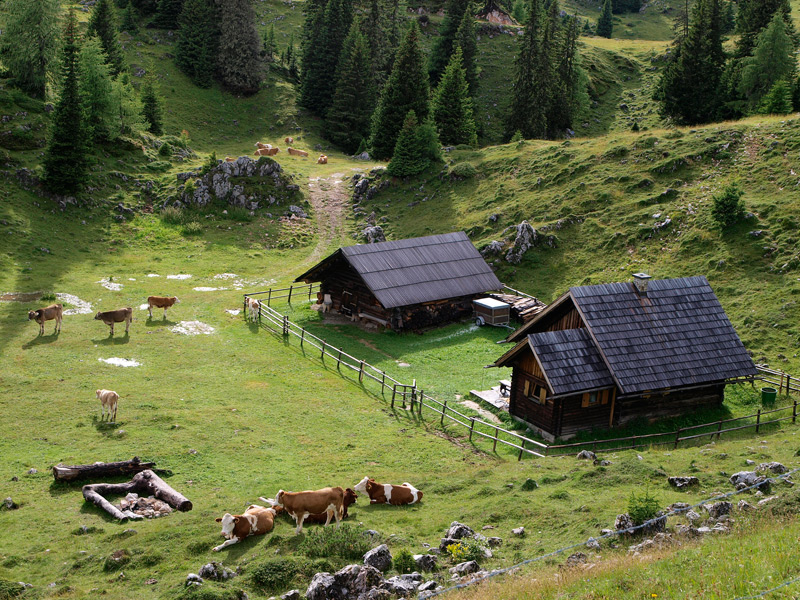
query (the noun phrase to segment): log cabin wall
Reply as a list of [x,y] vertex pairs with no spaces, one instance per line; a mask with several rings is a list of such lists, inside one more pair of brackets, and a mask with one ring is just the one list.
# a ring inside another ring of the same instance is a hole
[[395,309],[395,318],[393,327],[397,320],[403,329],[415,330],[458,321],[473,316],[472,300],[477,296],[471,295],[455,298],[445,299],[426,303],[400,307]]
[[[555,428],[555,416],[557,412],[557,402],[549,398],[546,383],[542,377],[533,375],[525,370],[526,369],[519,364],[513,366],[512,377],[512,383],[509,401],[509,414],[525,422],[546,438],[554,436]],[[544,389],[544,399],[541,398],[541,389]],[[539,391],[539,396],[535,393]]]
[[320,294],[330,294],[333,305],[333,310],[341,311],[343,303],[359,312],[363,312],[388,321],[391,317],[392,312],[383,308],[358,274],[346,261],[342,260],[326,274],[320,284]]
[[643,418],[651,422],[664,418],[678,417],[699,409],[717,407],[721,405],[724,399],[724,384],[720,383],[706,387],[692,389],[665,391],[661,391],[625,399],[618,399],[615,411],[615,425],[623,425],[636,419]]
[[558,331],[570,329],[577,329],[585,327],[585,325],[578,311],[573,306],[567,313],[563,315],[557,320],[547,327],[544,331]]
[[596,429],[608,429],[610,425],[611,411],[614,404],[615,389],[608,389],[594,392],[578,394],[561,399],[561,409],[558,417],[557,436],[564,440],[574,437],[578,432]]
[[547,331],[558,331],[562,330],[584,328],[585,324],[582,319],[571,298],[567,298],[561,305],[555,308],[548,314],[541,316],[532,327],[525,329],[525,334],[541,333]]

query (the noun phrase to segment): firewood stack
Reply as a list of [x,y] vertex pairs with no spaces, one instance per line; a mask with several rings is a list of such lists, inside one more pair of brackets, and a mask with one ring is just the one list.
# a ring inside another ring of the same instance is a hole
[[526,323],[533,319],[539,313],[547,306],[535,297],[525,297],[509,294],[494,293],[490,297],[506,303],[511,306],[511,316],[516,319]]

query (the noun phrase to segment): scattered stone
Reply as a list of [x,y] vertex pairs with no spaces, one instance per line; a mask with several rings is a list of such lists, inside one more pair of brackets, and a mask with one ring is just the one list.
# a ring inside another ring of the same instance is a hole
[[199,576],[204,579],[210,579],[219,581],[223,581],[237,576],[235,572],[226,568],[217,562],[212,562],[204,565],[198,572]]
[[747,465],[755,465],[756,463],[755,461],[750,459],[746,459],[746,461],[745,461]]
[[473,560],[460,563],[453,567],[448,570],[453,575],[460,577],[477,572],[481,569],[476,561]]
[[11,497],[8,497],[3,500],[1,507],[7,510],[15,510],[19,508],[18,504],[15,503]]
[[512,534],[513,534],[520,537],[524,537],[525,535],[525,530],[524,526],[518,528],[512,529]]
[[473,530],[469,527],[457,521],[453,521],[450,526],[446,534],[447,538],[455,539],[470,538],[475,535]]
[[197,574],[191,573],[187,575],[185,585],[188,586],[201,586],[204,580]]
[[12,482],[18,482],[19,480],[18,476],[13,476],[11,479]]
[[287,592],[280,596],[281,600],[300,600],[301,596],[301,593],[299,589],[294,589]]
[[590,549],[599,551],[601,548],[600,542],[594,538],[590,537],[586,544],[586,547]]
[[337,586],[333,575],[326,572],[322,572],[314,575],[305,593],[307,600],[344,600],[345,596]]
[[675,476],[667,478],[670,485],[678,489],[682,489],[699,484],[699,479],[694,476]]
[[490,547],[494,548],[499,547],[501,546],[503,541],[502,538],[498,537],[488,537],[487,539],[487,543]]
[[392,556],[387,545],[385,544],[381,544],[366,553],[363,558],[364,565],[370,566],[382,572],[388,571],[392,565]]
[[727,501],[719,501],[719,502],[704,505],[704,507],[709,514],[711,518],[717,519],[725,515],[729,515],[731,511],[732,507],[732,503]]
[[692,510],[689,510],[685,515],[688,521],[689,520],[693,524],[698,522],[702,520],[702,517],[696,512]]
[[370,244],[374,243],[385,242],[386,240],[384,231],[382,227],[378,225],[374,225],[366,228],[362,231],[362,235],[366,240]]
[[626,513],[622,513],[616,517],[614,526],[616,531],[632,529],[635,525],[632,518]]
[[732,475],[729,480],[732,485],[738,490],[758,486],[757,489],[766,493],[769,493],[770,487],[770,482],[763,476],[759,475],[753,471],[742,471]]
[[150,578],[144,581],[145,585],[154,585],[158,583],[158,580],[153,578]]
[[436,570],[438,563],[438,557],[434,555],[430,554],[419,554],[413,556],[414,561],[417,568],[422,571],[428,571],[428,572]]
[[739,501],[737,505],[737,509],[741,511],[746,511],[753,510],[754,508],[751,504],[746,501],[746,500],[743,499]]
[[38,470],[34,468],[32,468],[28,470],[27,474],[32,475],[37,474],[38,472]]
[[591,460],[593,461],[597,459],[596,455],[593,451],[583,450],[577,454],[575,458],[582,460]]
[[651,539],[645,539],[640,544],[634,545],[629,547],[629,553],[633,554],[637,554],[647,550],[663,548],[673,543],[673,539],[671,534],[662,533],[658,533]]
[[409,597],[415,593],[423,580],[420,574],[415,572],[411,574],[405,574],[392,577],[384,581],[382,587],[398,597]]
[[576,552],[568,557],[566,561],[566,567],[574,567],[589,563],[588,562],[588,556],[581,552]]
[[417,589],[418,592],[422,592],[433,591],[437,589],[437,584],[435,581],[431,580],[420,585]]
[[461,541],[458,539],[446,537],[447,538],[441,538],[438,550],[441,552],[445,552],[448,546],[457,544]]
[[778,462],[774,462],[762,463],[755,469],[756,472],[760,472],[769,471],[774,474],[779,475],[786,473],[789,469],[782,464]]
[[689,503],[680,502],[676,502],[667,507],[667,511],[675,513],[684,511],[690,507]]
[[764,506],[764,505],[778,497],[779,496],[770,496],[758,501],[757,505],[760,506]]

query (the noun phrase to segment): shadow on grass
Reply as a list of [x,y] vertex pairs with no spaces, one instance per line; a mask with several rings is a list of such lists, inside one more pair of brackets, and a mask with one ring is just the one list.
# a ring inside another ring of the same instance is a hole
[[103,435],[108,436],[112,435],[116,429],[120,428],[125,425],[125,421],[107,421],[99,419],[96,415],[92,417],[92,422],[98,432],[102,433]]
[[53,343],[59,339],[60,333],[53,333],[49,335],[40,335],[23,345],[22,348],[26,350],[36,346]]
[[164,327],[173,326],[178,324],[178,322],[172,321],[165,318],[161,319],[153,318],[148,317],[145,321],[145,327],[153,328],[160,327]]
[[106,346],[120,345],[127,344],[130,340],[130,335],[127,333],[120,337],[116,337],[109,334],[108,338],[90,340],[95,344]]

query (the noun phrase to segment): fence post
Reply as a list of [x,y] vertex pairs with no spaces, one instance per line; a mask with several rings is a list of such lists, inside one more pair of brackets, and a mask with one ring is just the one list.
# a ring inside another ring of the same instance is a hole
[[520,451],[518,457],[518,461],[521,461],[522,456],[525,449],[525,441],[524,438],[521,442]]
[[322,340],[321,355],[321,360],[325,361],[324,360],[326,343],[324,339]]
[[636,436],[632,436],[632,449],[636,450]]
[[262,314],[262,308],[259,302],[258,319],[259,328],[261,326]]
[[305,332],[306,332],[305,328],[302,328],[301,332],[301,336],[300,343],[301,348],[303,348],[304,338]]
[[294,286],[290,285],[288,299],[288,303],[291,304],[291,299],[292,295],[293,287]]
[[308,299],[310,302],[312,294],[312,290],[313,284],[309,284],[308,295]]
[[396,395],[397,388],[397,384],[395,384],[394,383],[393,388],[391,403],[391,407],[394,408],[394,404]]
[[793,400],[793,406],[792,421],[794,425],[796,423],[797,409],[797,400]]
[[680,435],[681,429],[679,428],[676,432],[676,436],[674,445],[674,449],[677,449],[679,444],[680,439]]
[[758,409],[757,412],[757,417],[755,431],[757,434],[759,431],[760,423],[761,409]]
[[386,376],[385,371],[382,371],[382,376],[381,383],[383,389],[385,386],[385,378]]
[[288,336],[290,331],[289,320],[289,319],[288,315],[284,315],[283,320],[283,334],[284,336]]
[[[718,425],[717,438],[718,441],[720,439],[723,422],[721,419]],[[713,435],[712,433],[711,439],[713,439]]]
[[364,360],[360,361],[359,377],[359,381],[360,383],[363,381],[364,367]]
[[248,296],[245,294],[243,297],[243,309],[242,309],[245,316],[247,319],[247,304]]
[[340,369],[341,359],[342,354],[342,350],[340,349],[339,349],[337,361],[337,369]]
[[270,306],[272,290],[272,288],[271,287],[268,291],[268,298],[267,305]]
[[418,414],[421,418],[422,411],[422,408],[424,395],[424,391],[420,390],[418,398]]
[[441,426],[443,426],[445,414],[447,409],[447,400],[445,400],[443,405],[442,412],[441,422]]
[[493,452],[496,452],[496,448],[499,434],[499,428],[496,427],[495,430],[495,436],[493,446]]
[[472,416],[471,421],[470,429],[469,438],[470,443],[472,440],[472,436],[474,428],[475,420],[474,416],[473,418]]

